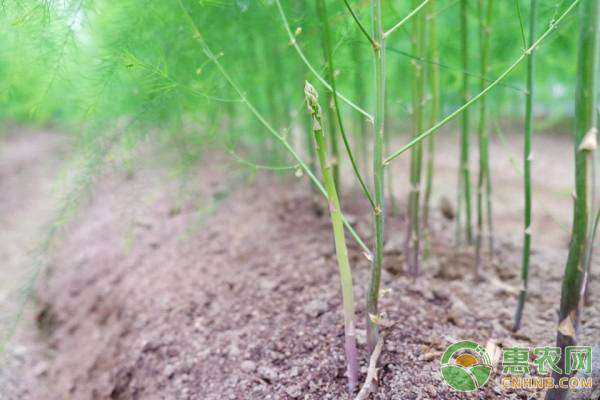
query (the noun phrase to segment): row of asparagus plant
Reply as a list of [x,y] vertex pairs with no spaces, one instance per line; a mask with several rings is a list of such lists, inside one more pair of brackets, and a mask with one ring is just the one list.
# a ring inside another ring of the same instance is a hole
[[[176,110],[178,115],[192,115],[204,108],[207,119],[193,122],[227,130],[230,141],[267,149],[269,165],[292,159],[292,167],[310,178],[313,194],[327,198],[342,287],[348,383],[353,391],[358,384],[358,360],[355,337],[356,324],[354,292],[345,234],[357,243],[369,261],[370,272],[365,304],[368,354],[381,341],[379,300],[387,218],[392,218],[394,160],[410,151],[406,228],[404,242],[407,275],[419,279],[422,257],[431,253],[431,218],[436,149],[435,134],[450,122],[459,119],[459,162],[456,211],[456,242],[469,245],[474,242],[474,275],[483,275],[484,254],[493,254],[489,129],[491,109],[499,102],[488,94],[499,88],[515,90],[507,81],[519,66],[526,63],[524,162],[525,209],[522,280],[514,328],[519,329],[527,295],[529,260],[532,242],[532,193],[531,176],[534,99],[534,53],[579,6],[581,26],[578,67],[576,160],[577,180],[573,234],[563,287],[558,343],[563,346],[574,342],[582,293],[588,288],[593,239],[598,225],[598,212],[588,224],[591,201],[596,116],[595,93],[597,6],[596,0],[569,0],[541,34],[537,34],[537,1],[529,0],[529,39],[525,37],[520,0],[510,4],[491,0],[461,1],[450,4],[436,0],[413,0],[403,17],[390,21],[396,2],[343,0],[274,0],[275,10],[243,0],[234,2],[240,13],[235,23],[213,29],[223,11],[190,0],[177,0],[178,8],[156,1],[150,8],[140,7],[140,0],[125,0],[117,3],[99,2],[98,26],[89,34],[106,46],[106,79],[114,79],[105,103],[112,106],[107,115],[152,102],[152,121],[169,120],[168,111]],[[343,214],[343,166],[350,168],[370,207],[373,229],[372,247],[368,245]],[[493,51],[495,40],[508,40],[503,29],[492,30],[498,13],[506,17],[509,9],[519,21],[524,50],[504,69],[491,76],[501,57]],[[470,132],[475,102],[479,105],[477,133],[479,160],[476,186],[472,186]],[[401,107],[410,110],[411,137],[406,144],[395,150]],[[457,26],[459,51],[450,52],[447,37],[453,26]],[[282,24],[288,39],[282,41],[280,29],[253,29],[276,19]],[[244,126],[257,135],[234,135],[250,117],[253,125]],[[310,111],[306,113],[298,93],[306,80],[304,97]],[[192,33],[188,38],[181,34],[182,15]],[[243,66],[231,67],[231,54],[245,61]],[[139,10],[140,18],[131,22],[130,10]],[[316,9],[317,20],[307,17],[311,9]],[[478,30],[473,29],[474,13],[478,18]],[[477,56],[479,72],[471,71]],[[407,36],[410,50],[401,48]],[[455,101],[461,105],[444,113]],[[10,84],[17,89],[26,79]],[[144,35],[131,35],[132,30],[144,31]],[[199,49],[205,60],[197,64]],[[301,125],[303,132],[299,139],[295,133]],[[164,45],[158,51],[150,43]],[[87,73],[91,74],[98,65],[92,65]],[[319,105],[317,89],[323,94]],[[373,76],[367,76],[371,64]]]
[[[527,58],[527,78],[524,151],[525,217],[522,275],[523,287],[519,296],[514,330],[519,328],[527,290],[531,237],[531,147],[533,124],[534,51],[546,34],[536,41],[537,1],[532,0],[530,7],[529,43],[523,42],[523,55],[499,79],[486,86],[490,48],[490,32],[493,15],[493,1],[479,2],[481,68],[480,73],[480,93],[473,99],[480,100],[478,135],[479,141],[479,172],[477,186],[477,228],[475,274],[477,278],[481,268],[484,218],[484,211],[488,221],[488,231],[491,253],[493,249],[491,198],[491,182],[489,162],[489,140],[486,121],[487,115],[486,103],[484,95],[523,60]],[[419,219],[422,159],[421,140],[429,138],[429,164],[425,199],[430,197],[434,150],[433,133],[444,124],[462,112],[458,201],[458,213],[464,212],[464,235],[467,242],[472,242],[469,159],[469,116],[467,107],[474,103],[469,94],[468,73],[463,72],[463,94],[464,106],[439,123],[435,123],[439,109],[439,82],[437,78],[437,65],[431,69],[430,79],[433,102],[431,109],[431,128],[423,134],[425,73],[421,64],[414,62],[412,92],[413,141],[391,157],[393,158],[410,148],[411,153],[407,232],[405,249],[407,272],[416,278],[419,270],[421,223]],[[375,63],[375,101],[373,153],[374,200],[361,179],[361,184],[373,207],[375,235],[374,256],[367,300],[368,350],[372,352],[378,339],[378,300],[383,249],[385,207],[384,182],[384,169],[388,163],[381,159],[385,141],[386,83],[386,37],[408,19],[402,21],[389,31],[383,30],[381,1],[373,0],[372,5],[372,36],[363,28],[349,4],[345,4],[373,48]],[[567,267],[561,310],[562,320],[559,328],[558,345],[563,348],[574,343],[575,332],[564,341],[565,320],[569,328],[577,326],[575,317],[568,317],[569,307],[564,304],[581,301],[581,283],[574,288],[568,284],[569,275],[586,269]],[[418,59],[424,58],[426,19],[424,13],[416,14],[426,2],[413,1],[413,11],[409,16],[417,15],[412,24],[412,53]],[[313,115],[315,133],[324,179],[329,180],[327,169],[336,163],[338,158],[334,152],[333,161],[323,161],[323,131],[319,119],[314,116],[318,110],[314,88],[307,83],[307,100]],[[356,385],[356,355],[353,330],[347,326],[354,316],[349,314],[349,308],[345,305],[347,338],[346,347],[350,388]],[[464,71],[468,71],[468,30],[466,1],[461,0],[461,37]],[[574,240],[578,239],[578,254],[582,257],[586,241],[580,238],[588,233],[580,217],[574,222]],[[336,240],[339,235],[335,214],[339,205],[336,193],[330,193],[330,207]],[[437,36],[434,23],[430,28],[433,59],[437,62]],[[346,255],[338,250],[338,262],[341,270],[348,268]],[[345,280],[342,272],[344,299],[348,298],[346,292],[351,289],[353,283]],[[346,149],[360,181],[360,174],[356,169],[351,150],[347,145]],[[326,49],[328,69],[332,70],[331,50]],[[336,100],[335,78],[330,74],[333,96]],[[457,220],[457,241],[461,236],[460,216]],[[584,199],[582,205],[588,199],[584,191],[578,198]],[[577,175],[587,178],[578,165]],[[573,8],[569,8],[557,21],[561,20]],[[428,203],[426,199],[424,215],[428,215]],[[578,178],[578,192],[584,190]],[[338,111],[338,122],[342,128],[342,120]],[[590,131],[592,125],[586,125],[585,133]],[[581,95],[582,88],[579,82],[577,92]],[[327,20],[322,19],[324,26],[328,26]],[[552,390],[547,396],[554,399]],[[338,109],[339,105],[334,101],[333,107]],[[587,245],[592,246],[593,240],[588,240]],[[589,155],[578,155],[578,160]],[[321,0],[320,8],[325,8]],[[331,134],[336,134],[332,126]],[[520,10],[517,5],[520,20]]]
[[[596,226],[588,232],[587,223],[589,177],[586,170],[591,161],[595,143],[596,92],[598,7],[591,1],[584,1],[581,11],[582,29],[577,90],[576,169],[575,215],[573,226],[573,234],[562,293],[557,344],[564,350],[566,346],[574,345],[587,268],[587,254],[591,254]],[[463,94],[464,106],[422,134],[424,123],[424,96],[425,78],[422,66],[416,61],[413,65],[412,102],[414,140],[386,161],[409,149],[411,153],[407,232],[405,252],[407,272],[416,278],[419,270],[421,223],[419,219],[422,153],[421,141],[429,136],[429,161],[433,160],[433,133],[449,120],[462,113],[461,130],[458,202],[458,213],[464,212],[464,236],[468,243],[472,242],[469,159],[469,116],[467,107],[474,103],[469,94],[468,74],[463,72]],[[372,352],[378,339],[378,300],[383,252],[385,205],[383,168],[389,163],[382,161],[383,145],[385,141],[386,37],[401,25],[406,19],[389,31],[383,30],[381,1],[372,0],[372,37],[361,27],[373,47],[375,62],[375,99],[373,163],[375,198],[374,206],[375,248],[367,304],[368,349]],[[491,228],[491,181],[489,163],[489,140],[487,132],[485,94],[505,76],[486,86],[490,41],[490,29],[493,16],[493,1],[479,1],[480,29],[480,49],[481,61],[480,92],[474,99],[480,100],[478,135],[479,141],[479,173],[477,187],[477,228],[475,274],[477,279],[481,268],[484,215],[484,206],[487,210],[490,247],[493,251]],[[536,41],[537,1],[531,0],[529,24],[529,43],[523,38],[523,55],[505,74],[509,73],[522,59],[527,59],[527,77],[524,152],[525,216],[522,272],[521,277],[523,286],[519,296],[514,330],[519,330],[527,292],[529,263],[531,248],[531,213],[532,201],[531,179],[534,77],[534,51],[546,34]],[[426,16],[422,13],[414,19],[412,33],[412,52],[419,60],[424,56]],[[356,356],[353,334],[349,332],[348,321],[354,321],[346,306],[346,349],[351,389],[356,383],[355,367]],[[468,35],[467,5],[465,0],[461,0],[461,37],[464,71],[468,71],[467,39]],[[338,212],[337,193],[330,193],[330,206],[336,241],[338,234],[334,214]],[[314,89],[307,84],[307,99],[314,116],[318,110]],[[563,399],[566,391],[558,389],[548,391],[547,399]],[[338,250],[338,262],[341,270],[347,268],[347,257]],[[435,67],[431,74],[432,93],[438,96]],[[318,138],[323,135],[319,120],[313,116],[315,133]],[[427,1],[420,3],[413,0],[413,16]],[[320,156],[324,178],[331,163],[324,162]],[[435,25],[433,25],[432,47],[435,55],[436,48]],[[353,282],[342,282],[345,300],[346,292]],[[461,236],[460,216],[457,220],[457,241]],[[439,112],[434,104],[438,101],[434,96],[433,117]],[[324,140],[316,139],[321,153]],[[560,21],[573,8],[569,8],[556,22]],[[331,69],[331,55],[329,51],[328,64]],[[364,191],[369,196],[368,190],[362,181]],[[335,87],[332,80],[333,93],[335,99]],[[521,21],[520,8],[516,6]],[[431,185],[429,173],[427,186]],[[347,2],[350,13],[355,16]],[[347,147],[351,159],[351,150]]]
[[[151,123],[169,121],[169,110],[178,115],[196,115],[198,109],[205,109],[206,119],[191,122],[238,132],[240,123],[252,118],[251,135],[230,136],[230,140],[265,149],[271,162],[293,159],[291,167],[310,178],[313,193],[327,199],[342,288],[348,385],[353,391],[359,383],[354,290],[346,240],[348,233],[369,260],[370,272],[365,305],[368,354],[381,344],[379,300],[387,218],[394,218],[385,202],[394,199],[392,176],[393,161],[410,151],[405,247],[406,273],[417,280],[423,255],[431,254],[431,215],[436,149],[435,134],[452,121],[459,120],[459,161],[455,224],[457,244],[474,245],[474,277],[483,278],[486,234],[489,255],[493,254],[491,158],[488,135],[492,110],[500,101],[488,95],[498,88],[516,90],[508,81],[518,67],[526,63],[525,120],[523,151],[525,202],[521,279],[514,329],[520,328],[526,300],[532,241],[532,151],[535,103],[540,98],[534,84],[542,69],[534,69],[544,52],[535,53],[578,8],[580,27],[577,64],[575,148],[576,181],[572,235],[562,289],[557,344],[562,347],[575,344],[581,306],[589,285],[593,248],[600,213],[594,205],[594,156],[596,145],[598,42],[598,0],[572,0],[557,3],[550,23],[538,34],[538,0],[529,0],[528,39],[520,6],[527,0],[511,2],[459,0],[450,4],[436,0],[411,0],[409,9],[402,18],[390,22],[398,2],[343,0],[273,0],[277,11],[243,0],[231,2],[239,11],[235,24],[220,24],[227,6],[215,1],[214,11],[203,2],[176,0],[177,8],[164,1],[141,5],[141,0],[123,0],[119,2],[97,1],[96,27],[86,33],[106,47],[102,65],[89,65],[89,75],[103,66],[106,71],[99,86],[110,88],[102,103],[108,116],[153,103]],[[346,161],[369,204],[373,228],[373,244],[369,247],[343,213],[342,166]],[[492,76],[501,58],[494,50],[495,40],[509,42],[506,29],[491,30],[499,15],[519,20],[523,49],[508,66]],[[44,90],[26,90],[31,79],[6,62],[11,81],[7,93],[23,96],[28,91],[47,96],[56,84],[52,75]],[[477,137],[479,158],[476,185],[472,186],[470,130],[474,104],[478,103]],[[411,138],[396,151],[395,143],[400,108],[410,109]],[[43,8],[32,7],[26,19],[15,21],[16,28],[35,18],[44,19]],[[448,45],[447,35],[457,26],[459,51]],[[10,49],[20,42],[8,31],[3,43]],[[234,69],[226,62],[232,55],[246,62]],[[287,39],[270,24],[275,18],[282,23]],[[181,34],[182,15],[192,33],[188,38]],[[549,399],[563,399],[564,391],[550,391]],[[303,110],[300,87],[303,83],[308,114]],[[410,51],[401,49],[403,34],[409,39]],[[479,73],[472,73],[473,58],[479,58]],[[478,18],[477,36],[472,28],[474,9]],[[75,63],[85,63],[89,54],[82,53]],[[69,26],[67,37],[77,37],[76,29]],[[34,41],[46,40],[46,36],[33,32]],[[318,19],[306,17],[314,5]],[[71,11],[77,18],[85,2]],[[304,132],[300,139],[294,134],[299,125]],[[34,0],[17,2],[24,9]],[[344,54],[341,44],[350,44],[348,54]],[[131,10],[136,10],[140,17],[132,21]],[[62,55],[60,42],[51,47]],[[474,51],[473,37],[478,37],[478,51]],[[86,105],[84,114],[100,105]],[[445,113],[454,101],[461,105]],[[369,63],[372,67],[372,77],[366,77]],[[198,50],[205,59],[198,66]],[[31,50],[20,45],[21,54]],[[446,22],[440,15],[452,15]],[[40,98],[32,102],[39,109]],[[447,62],[461,64],[452,68]],[[322,92],[320,103],[317,88]]]
[[[529,25],[529,42],[523,42],[523,55],[502,75],[489,86],[486,80],[490,51],[490,32],[493,15],[493,1],[479,1],[480,29],[480,93],[472,99],[469,94],[468,35],[467,1],[461,0],[460,4],[463,65],[463,106],[439,123],[435,123],[439,109],[439,82],[437,78],[437,65],[431,69],[430,77],[433,100],[431,126],[424,134],[425,71],[421,64],[413,62],[412,97],[413,141],[386,160],[382,159],[386,132],[386,38],[414,14],[411,43],[413,55],[419,60],[425,56],[426,14],[417,12],[428,2],[413,1],[413,12],[388,31],[383,30],[382,1],[372,0],[372,35],[367,34],[347,1],[345,4],[373,48],[375,68],[375,101],[373,153],[374,198],[370,194],[356,167],[350,147],[346,148],[362,186],[373,207],[375,239],[374,255],[367,299],[367,312],[368,350],[372,352],[378,340],[378,301],[383,253],[385,206],[384,169],[391,160],[407,150],[411,150],[407,232],[405,249],[407,272],[416,278],[419,271],[421,224],[419,216],[423,151],[421,141],[428,136],[429,158],[426,199],[430,196],[434,151],[433,133],[452,118],[462,114],[461,127],[457,231],[457,241],[463,234],[468,243],[472,241],[469,158],[469,119],[468,108],[476,100],[480,101],[478,134],[479,142],[479,170],[477,186],[477,224],[475,272],[477,277],[481,268],[485,208],[488,221],[488,234],[492,251],[491,184],[489,161],[489,146],[485,94],[522,61],[527,59],[527,77],[524,150],[525,218],[522,275],[523,287],[519,296],[515,325],[515,330],[519,329],[527,291],[529,263],[531,247],[531,148],[533,124],[534,51],[549,32],[536,41],[537,0],[531,0]],[[592,247],[592,241],[586,241],[587,229],[585,224],[587,172],[581,171],[589,161],[589,152],[594,149],[582,149],[580,143],[577,148],[577,190],[573,240],[565,277],[561,306],[561,319],[557,340],[560,347],[574,344],[583,278],[579,264],[584,262],[586,245]],[[357,383],[353,309],[347,306],[348,292],[352,290],[352,282],[347,280],[348,272],[341,272],[346,326],[346,352],[350,387],[354,388]],[[307,83],[307,100],[313,116],[313,129],[315,133],[321,166],[326,183],[333,180],[329,171],[339,158],[334,149],[332,159],[327,158],[315,89]],[[593,76],[585,76],[592,71],[592,53],[584,61],[580,60],[580,77],[578,93],[582,93],[582,85],[588,85],[588,98],[577,102],[578,121],[585,117],[582,107],[587,107],[588,118],[595,116],[593,103],[595,84]],[[330,108],[337,110],[339,127],[343,130],[333,73],[328,24],[323,0],[318,0],[324,31],[324,43],[328,74],[334,101]],[[340,271],[349,270],[346,254],[336,246],[340,240],[339,202],[337,192],[328,190],[332,222]],[[578,128],[578,142],[583,141],[585,133],[589,135],[596,120],[590,121]],[[434,23],[430,28],[432,58],[437,62],[436,33]],[[548,398],[562,398],[564,391],[549,391]],[[588,42],[591,29],[585,28],[581,32]],[[575,6],[575,2],[556,22],[557,23]],[[587,45],[588,52],[598,51],[593,46]],[[335,126],[331,125],[330,134],[335,135]],[[423,214],[428,215],[428,200]],[[597,12],[590,12],[588,16],[597,16]],[[464,212],[464,228],[460,215]]]

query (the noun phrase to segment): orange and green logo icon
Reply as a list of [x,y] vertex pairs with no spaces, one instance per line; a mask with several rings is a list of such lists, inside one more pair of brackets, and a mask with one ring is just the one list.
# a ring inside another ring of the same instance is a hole
[[490,358],[485,348],[474,342],[470,341],[460,341],[449,346],[441,357],[441,372],[443,380],[454,389],[461,392],[470,392],[478,389],[487,383],[491,375],[492,369]]

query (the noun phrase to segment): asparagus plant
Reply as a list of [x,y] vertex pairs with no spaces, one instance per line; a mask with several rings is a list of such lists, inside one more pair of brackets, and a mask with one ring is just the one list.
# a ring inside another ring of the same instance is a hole
[[[482,98],[479,104],[478,144],[479,148],[479,165],[477,191],[477,226],[475,276],[479,278],[482,261],[482,249],[484,217],[484,196],[489,195],[486,189],[489,185],[488,182],[490,178],[489,157],[489,137],[487,129],[487,106],[486,98]],[[480,60],[480,90],[484,90],[486,84],[485,77],[487,74],[490,49],[490,36],[491,24],[493,16],[493,0],[483,1],[485,0],[479,0]],[[488,197],[488,206],[491,202]]]
[[[527,70],[527,81],[525,123],[524,150],[523,160],[524,164],[524,204],[525,208],[524,213],[524,230],[522,256],[521,277],[521,287],[519,295],[513,330],[517,331],[520,329],[522,316],[527,294],[531,247],[531,220],[532,200],[531,177],[532,146],[533,123],[533,100],[534,94],[535,52],[533,51],[528,55]],[[531,0],[530,7],[529,42],[533,42],[535,34],[537,11],[537,0]]]
[[[575,345],[579,320],[581,294],[585,265],[585,248],[587,234],[589,201],[588,197],[590,184],[588,174],[588,160],[595,147],[590,144],[595,142],[597,133],[596,122],[597,86],[599,43],[600,2],[593,0],[582,0],[580,7],[580,28],[575,109],[575,181],[573,221],[570,245],[562,286],[557,335],[557,345],[562,351],[559,366],[565,366],[565,351],[566,347]],[[566,398],[567,392],[564,388],[552,388],[547,393],[546,400],[562,400]],[[563,367],[563,373],[553,372],[554,381],[567,376]]]
[[[348,138],[345,130],[339,103],[338,98],[338,93],[336,87],[336,81],[335,74],[331,73],[329,76],[331,88],[331,95],[329,105],[329,109],[334,112],[346,152],[350,160],[353,171],[356,177],[359,182],[364,194],[369,201],[372,207],[374,208],[373,198],[361,174],[357,164]],[[324,44],[327,67],[328,71],[334,71],[333,58],[331,44],[331,35],[326,4],[324,0],[317,0],[317,11],[321,21],[323,42]],[[335,151],[332,140],[332,149],[334,178],[337,190],[340,191],[339,181],[336,177],[336,169],[339,174],[339,154],[336,147]],[[330,118],[330,124],[331,134],[335,136],[335,121]]]
[[349,391],[354,391],[358,382],[358,359],[356,343],[355,320],[354,299],[352,277],[345,237],[340,204],[334,181],[332,161],[327,152],[327,147],[325,135],[322,123],[322,114],[318,99],[318,93],[310,83],[306,82],[304,90],[307,104],[312,120],[312,130],[314,135],[316,148],[329,204],[330,215],[335,244],[336,254],[341,281],[344,313],[345,337],[345,346]]
[[[433,17],[435,9],[435,1],[430,1],[430,11],[427,17],[427,21],[431,63],[429,65],[429,83],[431,95],[431,104],[429,125],[433,126],[439,118],[440,110],[440,60],[438,40],[437,18]],[[430,135],[427,141],[427,155],[426,178],[423,209],[423,235],[425,246],[424,253],[427,257],[429,246],[429,232],[430,228],[429,224],[430,206],[433,184],[435,153],[435,143],[434,136]]]
[[[459,182],[457,201],[457,217],[456,221],[457,225],[457,242],[460,241],[462,227],[461,222],[462,212],[464,211],[465,226],[464,227],[465,235],[468,243],[472,242],[472,228],[471,189],[469,159],[469,110],[465,109],[462,114],[461,124],[460,145]],[[462,79],[462,93],[463,103],[467,104],[470,98],[469,77],[468,71],[469,69],[468,7],[467,0],[460,0],[460,30],[462,65],[463,70]],[[464,209],[462,208],[464,203]]]
[[571,4],[555,19],[553,19],[550,25],[543,34],[509,65],[506,69],[487,85],[485,89],[481,91],[471,98],[465,103],[416,137],[411,140],[399,149],[393,152],[383,160],[384,167],[390,166],[391,162],[420,142],[426,138],[438,132],[440,128],[452,121],[489,93],[493,89],[498,86],[526,59],[528,54],[533,51],[545,41],[583,0],[573,0]]
[[[321,194],[327,197],[326,190],[319,180],[288,141],[286,137],[277,132],[264,116],[249,99],[246,94],[225,68],[208,44],[198,26],[184,5],[182,0],[178,0],[179,7],[191,29],[195,40],[204,54],[216,68],[219,74],[222,76],[249,111],[264,127],[275,140],[280,143],[287,153],[297,162],[299,167],[305,172],[318,189]],[[343,214],[341,216],[344,226],[366,255],[372,257],[369,249],[353,227],[350,224]],[[293,38],[291,31],[280,6],[279,0],[276,0],[280,10],[280,12],[286,23],[286,29],[289,35]],[[311,65],[311,70],[326,87],[329,91],[332,88],[316,72]],[[344,97],[340,95],[340,98],[359,111],[368,115],[367,113]],[[304,54],[296,47],[305,61]]]
[[[418,275],[419,267],[420,239],[421,234],[419,217],[421,182],[422,156],[422,146],[419,142],[411,149],[410,182],[410,188],[408,206],[408,228],[406,240],[406,257],[409,273],[414,279]],[[424,71],[421,63],[413,59],[412,100],[413,134],[415,138],[423,129],[423,125]],[[425,42],[425,13],[421,13],[413,20],[412,31],[412,53],[419,59],[424,58]],[[412,0],[413,10],[419,5],[419,0]]]
[[325,77],[332,86],[333,90],[327,94],[326,120],[327,120],[330,133],[329,138],[331,146],[332,156],[332,164],[333,175],[337,190],[340,191],[340,169],[339,165],[340,161],[338,143],[336,131],[337,131],[334,99],[333,89],[335,91],[334,76],[335,73],[331,59],[332,56],[330,32],[328,24],[326,6],[324,0],[316,0],[316,6],[318,15],[320,20],[321,40],[324,58],[326,66],[325,71]]
[[385,97],[386,93],[385,66],[385,40],[383,26],[382,0],[371,0],[372,16],[372,40],[375,62],[375,86],[376,90],[375,99],[376,105],[375,109],[374,128],[373,162],[374,196],[375,205],[374,209],[375,243],[374,259],[372,264],[367,297],[367,343],[370,354],[375,347],[378,340],[379,329],[374,320],[379,314],[378,305],[381,271],[383,258],[384,222],[385,208],[384,185],[383,150],[385,127]]

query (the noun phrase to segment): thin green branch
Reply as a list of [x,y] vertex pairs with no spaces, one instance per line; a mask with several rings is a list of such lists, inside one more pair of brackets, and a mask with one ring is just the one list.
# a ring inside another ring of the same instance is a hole
[[458,4],[460,0],[454,0],[454,1],[448,4],[443,7],[441,7],[428,15],[427,18],[428,19],[432,19],[437,18],[438,15],[441,14],[451,8]]
[[520,31],[523,45],[523,49],[527,49],[527,44],[525,36],[525,30],[521,12],[520,7],[519,0],[515,0],[515,5],[519,21],[520,27]]
[[140,59],[134,54],[127,50],[123,51],[123,56],[127,57],[126,62],[128,67],[138,66],[152,75],[158,78],[169,82],[169,86],[165,85],[157,88],[158,91],[162,91],[166,88],[177,88],[183,91],[186,91],[193,95],[205,98],[209,100],[226,103],[240,102],[240,99],[229,99],[210,95],[187,86],[172,78],[168,73],[154,65],[145,62]]
[[[446,64],[442,63],[422,57],[419,57],[407,52],[388,46],[386,46],[386,50],[395,53],[402,55],[422,63],[432,64],[440,67],[441,68],[456,72],[459,72],[473,78],[482,79],[486,82],[492,82],[493,79],[485,77],[475,73],[467,71],[459,67],[450,66]],[[498,86],[513,90],[517,92],[525,94],[526,92],[525,90],[515,86],[509,84],[499,83]]]
[[390,29],[383,34],[383,38],[386,38],[402,26],[422,9],[431,0],[424,0],[422,3],[415,8],[406,16]]
[[257,164],[242,157],[231,147],[226,146],[226,150],[235,160],[241,164],[245,165],[256,170],[262,170],[281,171],[290,170],[299,168],[299,164],[292,165],[286,166],[272,166]]
[[[299,46],[295,37],[291,30],[289,23],[279,0],[275,0],[283,23],[291,43],[301,59],[306,66],[328,91],[332,91],[333,89],[331,85],[321,76],[308,60]],[[373,116],[340,93],[338,93],[339,97],[347,104],[363,115],[372,123],[374,120]]]
[[376,49],[377,45],[369,33],[368,33],[360,21],[357,16],[348,2],[348,0],[343,0],[345,5],[348,10],[361,31],[370,43],[374,49],[375,47]]
[[485,95],[502,81],[535,49],[545,40],[572,11],[582,0],[574,0],[571,4],[555,22],[528,48],[500,75],[488,86],[469,101],[433,126],[415,138],[398,150],[387,157],[383,162],[385,166],[389,165],[393,160],[430,135],[434,133],[449,122],[459,115],[466,109],[472,105]]

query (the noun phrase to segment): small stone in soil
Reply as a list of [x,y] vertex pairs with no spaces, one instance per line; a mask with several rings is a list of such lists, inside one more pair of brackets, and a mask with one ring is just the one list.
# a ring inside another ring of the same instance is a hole
[[258,368],[258,373],[261,378],[269,382],[273,382],[277,380],[278,376],[278,372],[273,368],[264,366],[262,366]]
[[441,352],[437,351],[431,351],[425,353],[420,356],[420,360],[427,361],[431,361],[437,358],[441,355]]
[[359,345],[365,345],[366,343],[366,330],[362,329],[357,329],[356,332],[356,340]]
[[292,386],[285,389],[286,394],[292,398],[297,399],[295,398],[299,398],[302,394],[302,391],[300,387],[298,386]]
[[174,375],[176,368],[174,365],[170,364],[168,364],[164,369],[163,373],[167,378],[171,378]]
[[318,299],[314,299],[306,304],[304,308],[304,312],[310,317],[316,318],[317,317],[321,315],[326,311],[327,311],[328,307],[327,303],[322,300]]
[[441,301],[450,299],[450,294],[447,289],[441,288],[436,288],[432,290],[433,295],[435,298],[436,299]]
[[250,360],[244,360],[240,365],[241,370],[247,373],[251,373],[255,371],[256,369],[256,363]]

